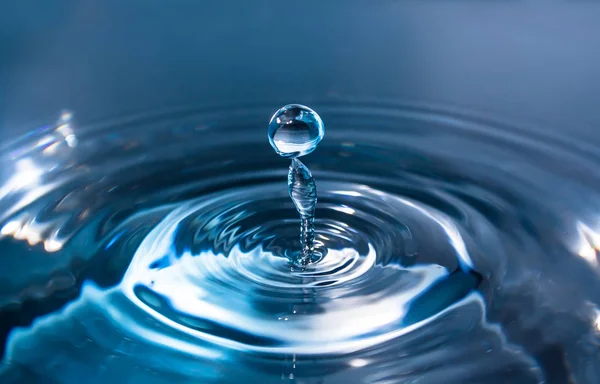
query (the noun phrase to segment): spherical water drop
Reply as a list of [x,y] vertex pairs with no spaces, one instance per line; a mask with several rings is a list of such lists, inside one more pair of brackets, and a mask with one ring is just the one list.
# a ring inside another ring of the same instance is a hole
[[273,116],[270,121],[268,131],[268,135],[270,143],[277,153],[281,156],[288,158],[294,158],[306,155],[312,152],[323,138],[325,129],[322,120],[316,112],[306,106],[295,104],[290,104],[279,109]]

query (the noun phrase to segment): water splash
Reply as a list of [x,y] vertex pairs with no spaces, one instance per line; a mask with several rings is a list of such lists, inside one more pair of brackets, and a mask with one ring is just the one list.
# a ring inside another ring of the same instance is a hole
[[300,238],[301,250],[297,252],[288,252],[288,257],[292,263],[298,266],[304,266],[318,261],[324,256],[324,252],[320,250],[315,250],[314,242],[315,232],[314,225],[317,196],[316,184],[309,169],[296,158],[311,153],[315,149],[324,136],[324,125],[318,114],[308,107],[296,104],[292,104],[280,108],[273,116],[270,121],[268,132],[269,142],[279,155],[292,159],[288,174],[288,186],[289,194],[300,216],[301,221],[300,230]]
[[289,194],[301,218],[300,241],[302,249],[299,253],[293,255],[291,259],[294,264],[304,266],[310,263],[318,261],[322,255],[315,252],[314,242],[315,234],[314,224],[317,199],[317,193],[316,184],[309,169],[299,160],[294,157],[290,165],[288,175],[288,188]]

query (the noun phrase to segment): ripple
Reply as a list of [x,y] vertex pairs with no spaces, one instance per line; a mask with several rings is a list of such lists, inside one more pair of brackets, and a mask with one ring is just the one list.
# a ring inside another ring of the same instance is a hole
[[[299,246],[296,220],[278,216],[275,211],[284,207],[293,215],[286,192],[277,184],[221,192],[184,204],[172,213],[148,235],[137,251],[120,286],[128,297],[161,321],[168,321],[182,331],[235,348],[280,353],[332,353],[365,348],[398,336],[407,330],[405,320],[422,321],[407,313],[414,298],[424,295],[431,286],[448,276],[448,269],[438,264],[403,268],[414,255],[406,253],[405,247],[413,248],[419,237],[456,237],[443,249],[435,249],[440,261],[446,259],[455,265],[458,254],[469,263],[468,256],[455,228],[449,228],[424,209],[409,201],[390,196],[362,185],[326,181],[320,183],[323,205],[319,211],[317,226],[318,240],[328,252],[323,261],[305,269],[294,270],[282,251]],[[455,295],[449,292],[447,300],[429,298],[442,310],[476,287],[477,279],[469,279],[470,288],[461,287]],[[400,217],[407,223],[420,223],[420,232],[410,233]],[[345,209],[333,204],[340,195],[345,195]],[[354,196],[346,196],[343,191],[358,191]],[[401,236],[397,228],[405,228],[405,237]],[[375,217],[379,220],[374,226],[371,222]]]
[[[569,138],[552,137],[540,130],[453,110],[414,105],[344,103],[320,105],[313,103],[328,125],[328,136],[307,160],[320,189],[316,217],[316,243],[325,255],[322,261],[301,270],[288,264],[285,251],[298,248],[298,219],[285,185],[286,164],[272,154],[264,136],[270,106],[213,107],[200,110],[187,109],[103,123],[83,129],[69,124],[70,145],[50,125],[10,144],[0,157],[11,170],[3,172],[0,200],[1,249],[10,256],[11,272],[4,272],[0,305],[6,313],[37,319],[32,326],[12,331],[1,377],[36,377],[67,384],[84,375],[93,382],[122,381],[125,376],[133,382],[236,382],[249,379],[260,382],[324,378],[332,382],[403,382],[418,378],[423,382],[541,382],[546,376],[566,373],[580,382],[597,382],[600,374],[590,363],[600,359],[593,351],[599,340],[596,326],[600,305],[597,250],[600,178],[595,166],[599,150]],[[556,352],[566,365],[546,365],[547,355]],[[85,280],[81,294],[62,310],[55,310],[77,293]]]

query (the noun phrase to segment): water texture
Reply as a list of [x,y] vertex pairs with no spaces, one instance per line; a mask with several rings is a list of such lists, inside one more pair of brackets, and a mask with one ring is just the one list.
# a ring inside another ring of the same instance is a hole
[[326,255],[320,262],[297,268],[289,263],[287,251],[300,249],[300,219],[286,187],[287,163],[273,153],[263,133],[276,104],[184,109],[118,119],[84,127],[76,126],[77,113],[65,111],[58,120],[2,147],[0,179],[0,251],[2,255],[0,309],[7,340],[0,378],[3,383],[125,383],[534,383],[600,383],[600,285],[598,264],[600,195],[599,151],[595,146],[544,133],[544,129],[460,111],[424,105],[389,103],[311,103],[327,124],[328,133],[310,159],[310,169],[319,186],[319,202],[315,209],[314,247]]

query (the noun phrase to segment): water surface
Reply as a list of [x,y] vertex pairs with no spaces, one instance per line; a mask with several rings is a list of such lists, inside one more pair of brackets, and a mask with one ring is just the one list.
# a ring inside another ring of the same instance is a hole
[[264,131],[277,104],[184,109],[118,119],[86,127],[61,119],[5,146],[1,153],[0,221],[2,262],[0,304],[8,337],[0,378],[4,382],[81,383],[129,382],[134,383],[288,382],[305,383],[562,383],[570,378],[580,384],[600,381],[600,285],[598,265],[600,193],[599,150],[585,143],[545,133],[543,129],[466,112],[429,106],[373,102],[369,103],[311,103],[327,124],[328,134],[307,160],[320,189],[315,215],[315,244],[327,253],[322,261],[302,269],[289,265],[285,251],[299,248],[299,219],[285,185],[288,161],[272,153]]

